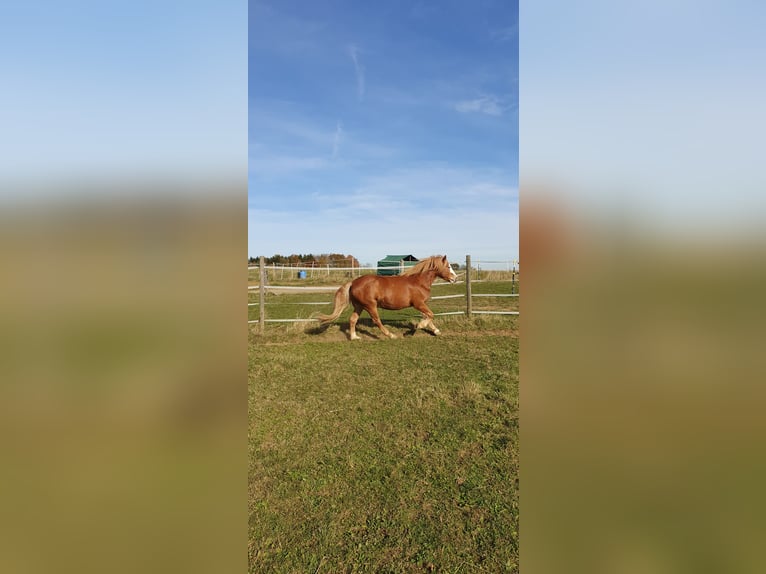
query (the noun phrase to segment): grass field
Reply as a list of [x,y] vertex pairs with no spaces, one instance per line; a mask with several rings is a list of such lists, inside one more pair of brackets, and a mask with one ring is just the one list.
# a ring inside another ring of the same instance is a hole
[[[470,321],[462,317],[440,317],[437,322],[444,334],[438,338],[423,332],[393,340],[375,340],[377,329],[360,321],[362,341],[349,342],[336,324],[322,332],[308,324],[285,326],[269,324],[263,337],[251,328],[249,347],[249,572],[518,572],[518,320],[514,317],[481,316]],[[407,319],[383,318],[397,334],[407,334]],[[312,295],[329,301],[329,293]]]

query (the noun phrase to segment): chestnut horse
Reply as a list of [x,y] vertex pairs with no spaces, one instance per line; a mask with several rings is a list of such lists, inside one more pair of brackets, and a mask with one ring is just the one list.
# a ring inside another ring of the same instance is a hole
[[361,312],[366,309],[374,322],[388,338],[397,338],[382,324],[377,310],[378,306],[385,309],[398,310],[412,306],[423,314],[423,318],[418,324],[416,328],[430,327],[436,336],[441,332],[433,323],[434,314],[425,303],[429,299],[432,284],[437,276],[453,284],[457,277],[448,261],[446,256],[433,256],[419,262],[398,276],[365,275],[343,285],[336,292],[333,311],[331,315],[316,314],[322,325],[326,325],[338,318],[350,302],[354,308],[349,324],[350,340],[360,340],[355,328]]

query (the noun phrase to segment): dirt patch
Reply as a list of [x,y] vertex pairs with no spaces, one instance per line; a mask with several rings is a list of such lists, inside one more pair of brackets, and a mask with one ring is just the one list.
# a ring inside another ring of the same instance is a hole
[[[268,334],[259,340],[257,334],[253,331],[256,345],[271,346],[286,346],[302,344],[307,342],[324,343],[352,342],[348,339],[347,331],[331,327],[327,331],[320,333],[313,333],[303,332],[292,334],[272,335]],[[398,338],[409,339],[413,337],[424,338],[475,338],[503,336],[513,338],[519,338],[519,329],[501,329],[466,331],[443,331],[438,337],[423,331],[417,331],[413,334],[410,330],[393,328],[389,325],[389,329],[396,334]],[[363,339],[353,344],[362,344],[366,341],[371,342],[389,340],[374,328],[369,329],[357,327],[357,332]]]

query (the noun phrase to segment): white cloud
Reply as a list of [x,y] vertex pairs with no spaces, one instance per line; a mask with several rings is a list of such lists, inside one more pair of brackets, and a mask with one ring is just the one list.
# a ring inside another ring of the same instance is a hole
[[332,157],[335,158],[338,156],[341,141],[343,134],[342,124],[339,120],[336,124],[336,129],[333,140]]
[[364,99],[365,91],[365,66],[359,62],[358,48],[353,44],[348,47],[348,50],[354,65],[357,84],[357,96],[360,101]]
[[249,170],[251,174],[262,176],[269,176],[294,173],[298,171],[315,170],[327,168],[330,164],[326,158],[315,156],[281,155],[259,155],[255,157],[251,155],[249,162]]
[[518,34],[518,24],[514,24],[506,27],[490,30],[490,39],[498,43],[503,43],[517,38]]
[[302,200],[298,209],[258,207],[257,199],[250,205],[249,255],[297,252],[335,252],[352,253],[364,262],[373,262],[387,253],[400,252],[424,256],[443,253],[460,262],[468,253],[476,260],[504,260],[518,257],[518,190],[508,173],[500,169],[453,167],[446,164],[426,163],[368,176],[351,187],[314,193]]
[[513,208],[518,197],[518,188],[509,181],[509,174],[503,169],[455,167],[446,164],[429,162],[405,168],[394,169],[380,174],[366,176],[354,190],[355,194],[382,196],[389,200],[406,201],[413,205],[429,204],[435,209],[472,207],[478,204],[502,211]]
[[346,130],[342,121],[337,119],[333,130],[323,118],[318,119],[301,116],[297,111],[292,118],[287,118],[287,113],[280,110],[272,114],[266,113],[267,107],[263,106],[250,114],[250,131],[249,152],[251,173],[259,175],[289,174],[291,170],[298,171],[323,168],[333,166],[338,167],[341,161],[352,164],[361,162],[386,160],[401,155],[398,148],[361,139],[352,132]]
[[304,212],[263,210],[256,208],[249,209],[249,255],[253,256],[279,253],[332,252],[351,253],[363,263],[373,263],[388,253],[412,253],[419,257],[445,253],[452,261],[462,262],[468,253],[474,261],[502,261],[518,258],[519,249],[518,228],[518,211],[497,212],[480,208],[444,210],[401,210],[389,207],[374,212],[358,213],[354,218],[342,213],[308,211]]
[[465,100],[458,102],[454,105],[455,110],[462,113],[481,113],[494,116],[500,116],[508,109],[508,105],[504,103],[501,99],[495,96],[483,96],[478,98],[470,100]]
[[324,118],[316,118],[308,116],[302,113],[299,107],[291,103],[252,100],[249,109],[249,139],[251,147],[260,145],[265,146],[265,141],[270,146],[280,142],[289,142],[291,146],[297,145],[326,150],[332,143],[334,139],[334,131],[325,123]]

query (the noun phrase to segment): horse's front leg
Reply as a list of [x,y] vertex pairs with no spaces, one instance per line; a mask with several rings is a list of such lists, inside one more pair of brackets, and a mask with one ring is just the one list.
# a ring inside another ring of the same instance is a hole
[[413,306],[423,314],[423,318],[417,325],[416,329],[424,329],[430,326],[431,329],[434,335],[439,335],[441,332],[435,325],[433,321],[434,315],[428,306],[423,302]]

